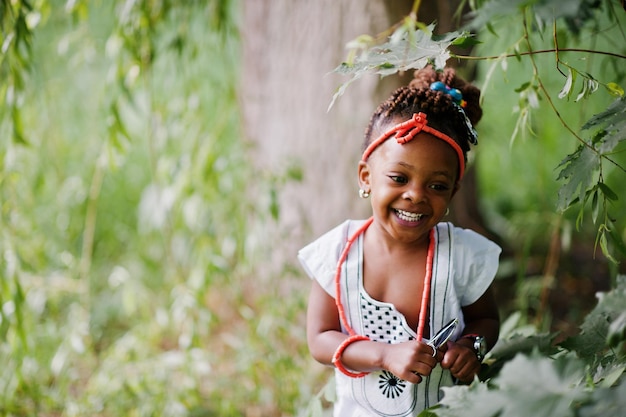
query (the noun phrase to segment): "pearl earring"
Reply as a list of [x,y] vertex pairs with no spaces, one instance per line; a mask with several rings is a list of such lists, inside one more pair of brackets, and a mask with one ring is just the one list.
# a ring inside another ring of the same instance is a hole
[[359,189],[359,194],[360,198],[365,199],[366,199],[370,196],[370,192],[363,189]]

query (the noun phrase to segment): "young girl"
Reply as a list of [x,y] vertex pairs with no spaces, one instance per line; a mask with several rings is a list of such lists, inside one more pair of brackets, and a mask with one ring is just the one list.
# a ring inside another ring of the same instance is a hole
[[[471,382],[480,369],[481,360],[498,338],[499,323],[498,312],[490,286],[497,270],[500,247],[482,236],[441,221],[452,198],[460,186],[470,144],[477,144],[474,126],[483,115],[479,105],[480,91],[457,77],[453,68],[438,72],[429,67],[416,72],[410,85],[399,88],[374,113],[365,134],[364,153],[357,169],[361,198],[370,198],[373,216],[365,221],[348,220],[299,251],[298,256],[304,268],[313,279],[307,314],[307,339],[312,356],[321,363],[335,366],[337,397],[334,416],[414,416],[441,400],[443,393],[440,387],[452,385],[454,381]],[[434,334],[455,318],[459,323],[449,342],[438,348],[429,342]]]

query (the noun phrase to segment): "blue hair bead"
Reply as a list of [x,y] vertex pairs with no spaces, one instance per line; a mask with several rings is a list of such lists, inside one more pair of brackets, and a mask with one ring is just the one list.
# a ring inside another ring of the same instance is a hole
[[477,133],[467,116],[463,109],[467,104],[463,98],[462,94],[460,90],[455,88],[452,88],[440,81],[435,82],[431,83],[430,88],[431,90],[441,92],[450,96],[457,107],[458,110],[464,118],[467,130],[467,137],[471,144],[477,145]]
[[458,89],[450,87],[440,81],[436,81],[431,84],[430,87],[431,90],[438,91],[451,96],[453,100],[457,105],[461,105],[463,101],[463,97],[461,91]]
[[435,81],[437,82],[433,82],[430,86],[430,89],[437,91],[445,92],[446,88],[446,86],[443,82],[439,81]]

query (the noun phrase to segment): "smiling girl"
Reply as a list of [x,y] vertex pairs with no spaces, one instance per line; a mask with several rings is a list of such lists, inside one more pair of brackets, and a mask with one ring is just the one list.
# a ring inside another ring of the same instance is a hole
[[[483,115],[479,105],[480,90],[460,79],[450,67],[440,72],[428,67],[417,72],[409,85],[398,89],[375,111],[366,130],[363,155],[357,167],[361,198],[370,198],[372,215],[368,220],[348,220],[300,250],[298,256],[306,272],[313,278],[307,313],[307,339],[312,356],[319,362],[335,367],[337,394],[334,416],[370,415],[393,416],[414,416],[440,401],[443,395],[441,387],[474,380],[485,353],[497,342],[499,325],[498,310],[490,287],[497,270],[500,247],[472,231],[459,228],[442,221],[453,197],[461,185],[470,144],[477,144],[474,126]],[[446,345],[436,346],[429,341],[437,331],[455,319],[458,325]]]

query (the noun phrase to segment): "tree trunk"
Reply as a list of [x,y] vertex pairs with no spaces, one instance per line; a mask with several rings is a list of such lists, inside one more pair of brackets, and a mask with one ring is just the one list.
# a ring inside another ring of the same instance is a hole
[[[240,94],[243,111],[245,135],[254,145],[253,154],[258,168],[274,177],[283,175],[290,167],[297,166],[303,174],[301,182],[287,181],[278,194],[280,213],[278,224],[271,228],[265,225],[264,236],[271,240],[275,265],[280,266],[285,257],[293,259],[296,249],[347,218],[364,218],[370,214],[369,202],[358,199],[357,168],[365,127],[376,106],[398,86],[407,82],[408,74],[380,79],[375,76],[368,76],[351,85],[330,111],[326,111],[336,88],[348,79],[330,72],[346,58],[346,43],[362,34],[375,35],[388,28],[410,12],[412,1],[352,0],[334,1],[255,0],[244,2],[242,86]],[[439,21],[438,31],[449,31],[452,27],[451,15],[455,11],[457,0],[423,2],[418,17],[423,22]],[[475,187],[470,186],[458,205],[476,205]],[[259,195],[261,201],[268,196]]]
[[368,215],[368,204],[358,198],[357,165],[364,131],[369,118],[381,97],[377,94],[378,78],[371,76],[353,84],[331,110],[327,110],[336,89],[346,78],[330,72],[346,58],[346,42],[362,34],[374,34],[387,28],[390,20],[381,0],[306,1],[280,0],[244,1],[242,86],[241,95],[246,136],[254,145],[254,158],[259,168],[273,176],[284,174],[290,166],[299,166],[303,175],[302,182],[288,181],[279,194],[280,213],[279,228],[292,247],[302,244],[347,218],[359,218]]

